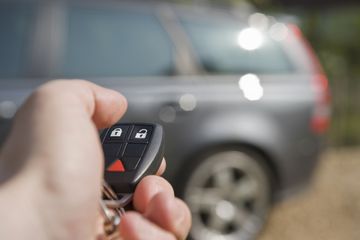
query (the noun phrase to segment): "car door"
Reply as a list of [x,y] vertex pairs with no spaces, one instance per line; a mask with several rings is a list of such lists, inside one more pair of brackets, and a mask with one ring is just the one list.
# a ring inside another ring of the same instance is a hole
[[11,119],[14,115],[18,107],[26,96],[24,88],[20,86],[26,82],[26,76],[28,72],[27,62],[30,57],[29,51],[31,47],[32,33],[34,31],[38,6],[39,5],[28,2],[6,1],[1,1],[0,4],[0,84],[0,147],[8,133],[11,123]]
[[148,6],[109,2],[95,3],[77,2],[66,5],[66,24],[62,24],[64,30],[61,61],[58,62],[55,73],[51,74],[56,78],[78,78],[87,79],[123,93],[128,99],[130,107],[127,116],[127,120],[152,121],[157,120],[152,113],[157,112],[167,94],[159,94],[164,85],[172,85],[168,78],[178,72],[174,63],[175,55],[175,47],[156,15],[154,8]]
[[178,50],[159,17],[158,8],[147,5],[125,4],[111,4],[107,2],[102,4],[70,3],[66,8],[66,16],[67,22],[63,27],[65,33],[62,40],[63,44],[62,59],[58,64],[52,77],[61,78],[81,78],[90,80],[96,83],[120,92],[127,97],[129,104],[128,110],[122,121],[135,122],[157,122],[164,125],[167,140],[166,149],[167,153],[171,154],[180,141],[176,136],[176,132],[184,129],[184,124],[188,125],[193,117],[189,110],[194,107],[184,105],[194,105],[193,98],[188,94],[192,92],[193,81],[185,77],[180,77],[179,63],[177,59]]

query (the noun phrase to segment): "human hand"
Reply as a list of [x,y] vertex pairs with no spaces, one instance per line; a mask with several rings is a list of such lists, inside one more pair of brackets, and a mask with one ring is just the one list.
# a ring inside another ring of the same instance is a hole
[[[10,178],[2,183],[0,190],[0,211],[6,218],[0,227],[0,239],[96,239],[96,226],[99,215],[99,200],[101,196],[101,184],[103,169],[103,155],[97,129],[107,127],[115,123],[124,113],[127,107],[126,99],[117,92],[100,87],[88,82],[75,80],[71,81],[55,81],[44,85],[35,91],[21,108],[16,115],[10,135],[0,155],[0,176]],[[128,212],[123,218],[120,225],[120,234],[123,239],[184,239],[190,228],[190,214],[188,209],[182,201],[174,197],[172,187],[162,177],[151,176],[143,179],[139,184],[134,195],[134,207],[139,212]],[[14,176],[7,176],[11,171]]]

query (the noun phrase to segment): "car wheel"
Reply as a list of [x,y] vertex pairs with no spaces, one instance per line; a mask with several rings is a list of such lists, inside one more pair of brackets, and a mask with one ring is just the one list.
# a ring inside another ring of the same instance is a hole
[[228,240],[235,240],[255,239],[262,228],[267,215],[271,200],[271,186],[268,168],[263,164],[261,157],[249,151],[229,150],[224,150],[207,156],[199,160],[196,165],[189,173],[186,184],[183,187],[183,197],[191,209],[193,223],[190,235],[192,239],[199,240],[213,240],[217,239]]

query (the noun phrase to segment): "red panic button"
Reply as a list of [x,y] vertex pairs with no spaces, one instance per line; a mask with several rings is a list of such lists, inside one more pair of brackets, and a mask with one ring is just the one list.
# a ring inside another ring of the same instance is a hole
[[112,172],[125,172],[125,169],[122,162],[120,162],[122,161],[118,159],[112,163],[107,169],[107,171]]

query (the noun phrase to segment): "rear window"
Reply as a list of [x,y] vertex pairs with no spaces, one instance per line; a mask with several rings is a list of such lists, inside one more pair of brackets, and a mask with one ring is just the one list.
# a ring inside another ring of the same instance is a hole
[[26,74],[26,63],[28,56],[27,52],[30,35],[34,21],[34,6],[31,4],[22,3],[2,2],[0,5],[0,78],[11,78],[24,77]]
[[[262,43],[257,49],[247,50],[239,45],[239,34],[246,28],[240,22],[216,20],[206,20],[197,18],[191,19],[182,18],[181,22],[190,38],[196,53],[205,70],[211,73],[235,74],[240,73],[285,73],[292,72],[293,68],[282,48],[279,42],[273,40],[265,34],[262,35],[263,39]],[[252,45],[250,40],[250,47]]]
[[173,55],[173,46],[157,18],[152,13],[138,12],[134,12],[125,9],[97,8],[86,8],[77,6],[69,8],[68,31],[65,52],[61,74],[66,77],[88,76],[93,77],[130,76],[169,75],[174,72]]

